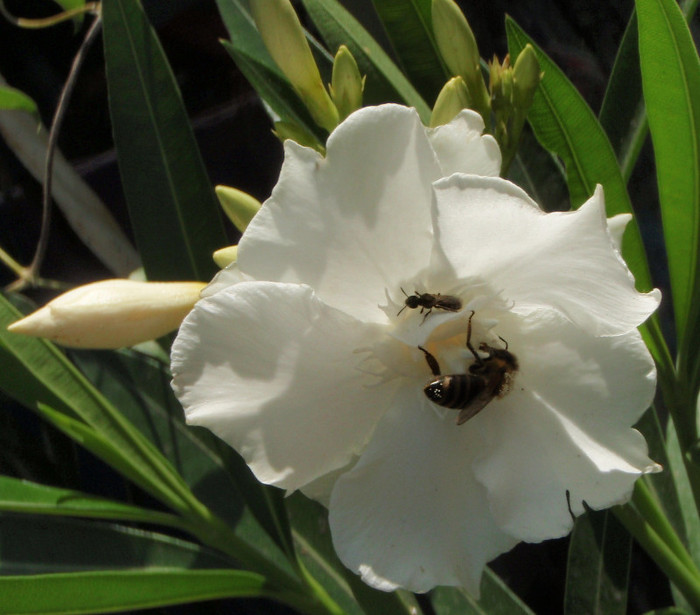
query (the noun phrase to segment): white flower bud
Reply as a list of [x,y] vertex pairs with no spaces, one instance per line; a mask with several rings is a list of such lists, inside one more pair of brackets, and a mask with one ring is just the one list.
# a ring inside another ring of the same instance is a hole
[[28,316],[8,326],[8,331],[38,337],[44,337],[66,347],[104,349],[130,346],[159,337],[178,328],[184,318],[199,298],[200,291],[206,285],[199,282],[141,282],[123,279],[112,279],[93,283],[78,287],[59,296]]
[[215,191],[221,206],[227,216],[240,232],[244,232],[249,223],[261,207],[261,203],[252,196],[238,189],[231,187],[220,185],[215,187]]

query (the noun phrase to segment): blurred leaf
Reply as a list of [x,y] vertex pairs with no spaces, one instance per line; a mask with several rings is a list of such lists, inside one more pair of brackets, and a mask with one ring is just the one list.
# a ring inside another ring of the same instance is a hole
[[344,611],[350,615],[420,615],[420,608],[409,598],[404,599],[405,592],[382,592],[367,585],[341,563],[332,544],[327,511],[323,506],[307,498],[302,494],[297,492],[285,500],[293,526],[294,537],[298,545],[298,551],[305,566]]
[[636,0],[639,28],[639,45],[643,88],[655,156],[664,234],[672,291],[681,371],[697,368],[700,340],[700,285],[698,265],[700,252],[700,62],[690,31],[678,6],[673,0]]
[[282,491],[259,483],[236,452],[204,428],[186,426],[183,412],[170,387],[170,375],[165,364],[130,350],[123,350],[118,352],[94,351],[75,352],[72,356],[80,368],[108,399],[118,406],[134,426],[151,441],[178,470],[198,499],[235,529],[237,535],[252,547],[281,567],[287,566],[287,561],[273,545],[272,539],[289,558],[293,553],[291,532],[284,507]]
[[371,105],[386,102],[400,102],[416,108],[424,124],[428,125],[431,113],[430,108],[420,95],[373,38],[354,17],[335,0],[301,0],[329,49],[334,53],[341,44],[346,44],[357,62],[361,74],[367,76],[364,97],[364,105]]
[[133,521],[179,527],[182,525],[176,516],[90,495],[82,492],[48,486],[0,475],[0,511],[20,513],[26,513]]
[[431,104],[436,100],[438,94],[450,76],[441,59],[433,36],[431,10],[431,0],[373,0],[374,7],[383,25],[401,66],[405,74],[424,99]]
[[254,56],[249,55],[246,51],[227,41],[222,41],[222,43],[241,71],[254,88],[258,94],[283,121],[287,121],[302,127],[310,134],[314,136],[319,145],[325,142],[324,131],[313,120],[297,95],[285,77],[276,70],[272,70]]
[[535,615],[502,580],[490,568],[485,567],[480,586],[481,597],[477,600],[461,589],[452,587],[439,587],[431,592],[432,603],[437,615]]
[[[2,539],[2,557],[0,561],[0,575],[20,575],[112,569],[124,569],[154,567],[163,568],[224,568],[233,566],[233,561],[217,552],[192,542],[163,534],[105,522],[39,515],[23,515],[0,513],[0,535]],[[5,602],[0,601],[0,612]]]
[[264,577],[253,573],[234,570],[189,571],[185,570],[152,570],[147,568],[140,570],[90,572],[33,576],[0,577],[0,590],[3,596],[3,611],[14,615],[27,614],[88,614],[156,607],[222,598],[254,597],[266,595]]
[[0,86],[0,109],[5,110],[20,110],[25,111],[34,115],[38,118],[38,110],[35,102],[28,96],[21,91],[8,86]]
[[106,66],[111,119],[124,190],[136,239],[148,278],[154,280],[209,280],[217,270],[210,254],[227,243],[220,217],[218,204],[196,144],[174,76],[158,40],[137,0],[105,0],[102,4]]
[[37,410],[39,404],[51,407],[74,423],[81,421],[90,426],[103,442],[107,443],[132,465],[131,477],[138,478],[138,483],[175,509],[185,508],[192,497],[186,485],[165,458],[88,382],[54,345],[42,339],[10,333],[6,329],[8,324],[21,316],[0,294],[0,389],[30,408]]
[[630,535],[610,511],[590,511],[577,518],[570,538],[567,571],[564,611],[566,615],[624,615],[627,611],[627,597],[632,540]]

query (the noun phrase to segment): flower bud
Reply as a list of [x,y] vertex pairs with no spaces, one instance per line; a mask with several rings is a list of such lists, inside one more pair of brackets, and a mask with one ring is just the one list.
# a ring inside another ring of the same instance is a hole
[[513,69],[514,101],[517,108],[526,114],[532,104],[535,93],[543,75],[535,52],[531,45],[528,43],[518,56]]
[[316,122],[330,132],[338,125],[338,111],[325,88],[317,66],[305,37],[303,29],[289,0],[250,0],[250,10],[265,45],[273,59],[288,79]]
[[333,66],[331,87],[330,88],[331,96],[338,110],[341,121],[353,112],[362,106],[362,97],[364,86],[364,79],[360,73],[356,62],[350,51],[345,45],[341,45],[335,57]]
[[227,216],[240,232],[244,232],[249,223],[261,207],[261,203],[256,199],[250,195],[238,189],[231,187],[220,185],[215,187],[215,191],[221,206]]
[[221,269],[223,269],[229,265],[237,260],[237,253],[238,245],[230,246],[218,250],[213,253],[213,259],[217,266]]
[[432,111],[430,126],[435,127],[449,123],[460,111],[466,108],[470,108],[470,99],[468,90],[464,81],[461,77],[457,76],[449,80],[443,87],[438,96]]
[[93,283],[78,287],[59,296],[28,316],[8,326],[8,331],[38,337],[44,337],[67,347],[104,349],[130,346],[159,337],[178,328],[184,318],[193,307],[206,284],[198,282],[141,282],[123,279],[112,279]]
[[477,44],[473,33],[464,15],[454,0],[432,0],[432,19],[435,38],[441,56],[453,76],[461,76],[464,80],[468,89],[473,108],[479,112],[488,124],[489,116],[489,97],[480,68],[480,57]]
[[321,145],[316,137],[311,134],[303,127],[294,123],[282,121],[278,121],[274,123],[273,134],[282,142],[289,139],[294,141],[302,146],[309,147],[318,151],[324,155],[326,149]]

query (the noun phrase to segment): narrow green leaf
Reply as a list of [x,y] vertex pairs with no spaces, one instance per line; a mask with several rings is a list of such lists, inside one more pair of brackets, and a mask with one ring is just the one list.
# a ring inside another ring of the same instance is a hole
[[301,0],[329,49],[334,52],[341,44],[345,44],[350,50],[358,64],[361,74],[367,76],[364,99],[366,105],[379,104],[385,102],[400,102],[416,108],[424,124],[428,125],[430,116],[430,107],[373,38],[354,17],[335,0]]
[[639,43],[643,90],[654,148],[664,233],[672,291],[681,370],[687,370],[697,358],[700,329],[700,288],[698,265],[700,254],[700,61],[690,32],[678,5],[672,0],[637,0],[636,5],[639,24]]
[[325,142],[324,132],[314,121],[285,77],[275,69],[270,68],[256,57],[249,55],[247,51],[228,41],[222,41],[223,46],[231,56],[241,71],[259,95],[282,120],[294,123],[303,128],[321,144]]
[[565,615],[624,615],[627,611],[627,596],[632,539],[630,535],[610,511],[589,511],[577,519],[570,539],[564,609]]
[[520,599],[513,591],[509,589],[499,576],[487,567],[483,572],[480,588],[481,597],[477,600],[459,588],[440,587],[434,590],[431,595],[433,605],[437,615],[535,615]]
[[226,243],[217,202],[194,138],[174,76],[158,40],[137,0],[106,0],[102,4],[105,55],[111,119],[124,190],[136,239],[149,279],[176,280],[188,279],[209,280],[217,270],[210,255]]
[[[216,569],[232,567],[234,561],[218,552],[195,543],[156,532],[127,527],[115,523],[55,516],[0,513],[0,532],[1,540],[0,575],[41,574],[111,569],[143,569],[148,567]],[[1,612],[4,603],[0,600]]]
[[152,570],[147,568],[142,570],[90,572],[27,576],[0,577],[0,588],[3,612],[15,615],[28,614],[88,614],[150,608],[214,599],[266,596],[265,578],[253,573],[234,570]]
[[172,515],[110,500],[73,490],[52,487],[5,476],[0,476],[0,511],[10,512],[121,520],[181,527],[181,521]]
[[38,110],[35,102],[28,96],[19,90],[8,86],[0,86],[0,109],[5,110],[22,110],[38,116]]
[[[293,557],[293,543],[284,505],[283,492],[277,488],[260,485],[239,455],[206,429],[188,427],[184,422],[183,412],[170,387],[170,375],[166,365],[128,349],[117,352],[76,352],[72,355],[77,364],[91,381],[100,387],[101,392],[117,406],[141,433],[145,435],[177,469],[201,502],[236,529],[236,534],[280,564],[284,563],[267,542],[261,526],[288,557]],[[256,524],[244,509],[244,505],[248,506],[260,525]]]
[[0,389],[35,411],[40,403],[51,407],[73,421],[79,419],[92,428],[94,432],[129,459],[140,476],[139,482],[142,486],[151,485],[151,492],[162,497],[167,497],[166,503],[173,508],[183,510],[194,498],[184,482],[170,464],[144,436],[129,423],[78,371],[54,345],[44,340],[11,333],[6,330],[7,325],[21,317],[20,313],[11,306],[4,297],[0,295]]
[[[572,84],[554,63],[511,18],[506,18],[506,27],[511,57],[516,57],[529,42],[535,50],[544,76],[536,94],[528,119],[538,139],[543,146],[560,157],[564,163],[572,206],[578,207],[593,194],[596,184],[604,186],[607,212],[609,216],[621,213],[632,213],[632,207],[612,147],[594,114]],[[623,255],[635,277],[639,290],[649,290],[652,286],[645,253],[638,227],[634,220],[628,225],[623,242]]]
[[403,71],[424,99],[430,103],[434,102],[441,89],[450,76],[441,59],[432,33],[431,0],[373,0],[374,7],[383,25]]

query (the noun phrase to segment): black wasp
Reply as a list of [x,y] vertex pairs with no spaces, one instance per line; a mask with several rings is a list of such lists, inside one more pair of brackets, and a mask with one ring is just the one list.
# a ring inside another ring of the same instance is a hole
[[426,293],[420,293],[416,290],[413,295],[408,295],[402,287],[401,290],[406,297],[405,304],[397,314],[397,317],[407,307],[413,309],[421,308],[420,314],[425,313],[422,323],[431,313],[433,309],[439,309],[452,312],[458,312],[462,307],[462,301],[457,296]]

